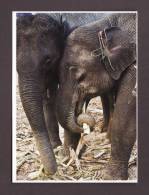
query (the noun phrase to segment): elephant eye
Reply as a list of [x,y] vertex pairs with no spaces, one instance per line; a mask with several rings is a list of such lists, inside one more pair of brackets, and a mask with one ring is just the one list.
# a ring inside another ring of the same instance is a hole
[[41,63],[42,63],[42,66],[41,67],[46,70],[49,70],[51,66],[52,60],[53,59],[48,56],[46,56]]
[[82,82],[85,78],[86,74],[85,76],[85,73],[80,73],[82,74],[78,74],[77,77],[78,82]]

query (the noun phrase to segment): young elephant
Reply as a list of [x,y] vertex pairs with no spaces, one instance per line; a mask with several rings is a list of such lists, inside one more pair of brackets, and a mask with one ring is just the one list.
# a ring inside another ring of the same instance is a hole
[[133,92],[136,82],[136,70],[134,66],[136,63],[136,14],[130,13],[125,14],[112,14],[107,18],[78,28],[69,35],[60,67],[60,79],[59,94],[57,98],[58,119],[62,126],[67,129],[70,135],[74,133],[78,134],[84,130],[77,124],[78,113],[80,113],[81,107],[86,99],[97,96],[105,96],[113,93],[115,98],[115,103],[111,122],[110,120],[111,142],[111,157],[103,175],[104,179],[112,180],[113,179],[128,179],[128,163],[133,145],[136,137],[135,130],[136,132],[136,98]]

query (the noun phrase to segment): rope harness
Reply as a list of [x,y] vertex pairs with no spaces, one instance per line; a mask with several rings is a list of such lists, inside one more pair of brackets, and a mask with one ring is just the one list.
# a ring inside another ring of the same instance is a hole
[[[94,50],[91,52],[91,56],[99,56],[101,61],[105,66],[107,62],[108,63],[109,63],[110,66],[113,71],[115,70],[114,67],[113,67],[111,62],[108,56],[106,54],[105,56],[105,51],[107,44],[108,38],[107,40],[106,27],[103,31],[99,31],[98,35],[98,39],[100,44],[100,47],[98,49]],[[108,24],[110,28],[115,27],[112,25],[112,21],[111,23],[109,16],[106,16],[107,20],[109,24]]]
[[100,47],[99,48],[94,50],[91,52],[91,56],[97,56],[95,57],[99,56],[102,63],[104,63],[104,66],[107,62],[108,63],[113,71],[115,70],[114,67],[113,67],[109,57],[107,56],[109,55],[105,55],[106,52],[105,51],[107,47],[107,43],[108,39],[107,38],[106,29],[102,30],[104,31],[99,31],[98,35],[98,39],[100,44]]
[[[108,64],[111,68],[114,72],[115,71],[114,67],[113,67],[110,59],[106,53],[108,52],[104,52],[107,50],[107,43],[108,41],[106,32],[107,28],[106,27],[103,31],[99,31],[98,36],[99,44],[99,48],[96,49],[91,52],[91,56],[97,57],[98,56],[99,56],[102,63],[106,66]],[[135,85],[135,86],[132,92],[133,96],[136,96],[137,92],[136,94],[137,83],[137,81]],[[136,59],[132,64],[134,64],[135,62],[134,68],[137,69],[136,63]],[[113,27],[115,27],[111,25],[113,24],[110,23],[110,26]]]

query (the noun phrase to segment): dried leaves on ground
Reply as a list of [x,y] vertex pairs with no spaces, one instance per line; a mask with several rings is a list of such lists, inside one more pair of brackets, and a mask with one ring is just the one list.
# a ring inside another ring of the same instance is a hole
[[[96,124],[93,132],[85,136],[86,146],[85,150],[82,154],[81,158],[79,160],[79,168],[77,167],[75,159],[68,164],[69,160],[68,157],[63,155],[63,147],[58,147],[55,151],[56,158],[58,166],[58,169],[55,175],[51,176],[47,176],[42,172],[43,168],[40,161],[40,157],[36,147],[35,141],[33,137],[33,134],[30,127],[23,109],[20,99],[18,91],[18,85],[17,87],[17,118],[16,123],[17,121],[16,128],[16,160],[17,180],[41,180],[64,181],[93,181],[102,179],[101,175],[102,171],[106,165],[110,156],[110,151],[111,147],[109,141],[106,136],[106,133],[100,133],[101,129],[100,129],[102,122],[103,115],[102,114],[102,108],[101,103],[99,97],[93,99],[90,103],[88,108],[88,112],[95,118]],[[135,145],[130,159],[129,166],[129,179],[136,179],[136,173],[137,169],[136,164],[136,158],[137,154],[136,145]],[[63,130],[64,129],[60,128],[60,136],[63,142]]]

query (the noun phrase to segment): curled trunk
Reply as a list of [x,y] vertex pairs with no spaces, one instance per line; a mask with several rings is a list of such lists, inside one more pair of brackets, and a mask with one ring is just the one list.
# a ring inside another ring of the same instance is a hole
[[84,122],[85,123],[88,125],[89,125],[90,128],[93,128],[95,124],[95,119],[91,116],[89,114],[83,113],[85,114],[80,114],[77,119],[77,121],[79,125],[83,126]]
[[43,92],[40,86],[39,81],[38,82],[32,79],[32,80],[27,79],[23,80],[24,79],[19,79],[19,85],[20,95],[23,106],[24,109],[30,124],[33,131],[36,142],[41,158],[41,160],[44,166],[45,172],[48,174],[53,174],[55,173],[57,168],[56,163],[55,157],[53,152],[49,137],[48,132],[46,128],[44,117],[42,99],[42,92]]
[[[79,133],[83,132],[83,128],[77,124],[76,114],[77,112],[77,108],[76,110],[77,105],[78,97],[76,93],[72,93],[72,97],[71,94],[70,96],[71,90],[69,92],[68,88],[66,91],[64,88],[60,88],[59,91],[57,99],[57,114],[58,120],[60,123],[64,128],[69,130],[75,133]],[[81,109],[80,107],[79,109]]]

